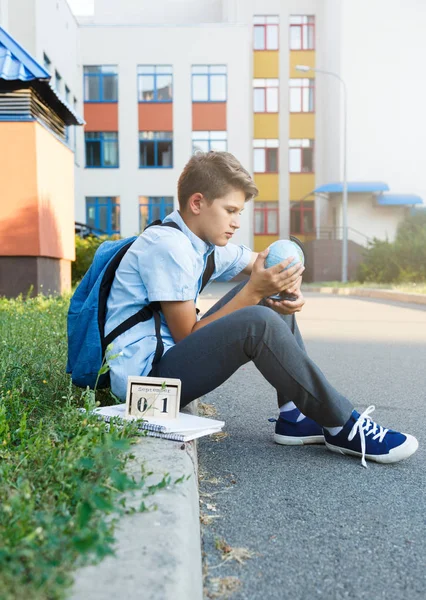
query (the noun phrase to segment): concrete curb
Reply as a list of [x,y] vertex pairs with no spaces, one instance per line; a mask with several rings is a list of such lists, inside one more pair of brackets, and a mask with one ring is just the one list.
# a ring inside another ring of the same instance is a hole
[[[136,456],[129,466],[129,472],[138,477],[142,465],[154,474],[148,477],[147,485],[158,483],[167,471],[174,481],[183,475],[190,475],[189,479],[159,491],[146,500],[147,504],[158,506],[157,510],[151,512],[135,513],[122,518],[116,529],[116,555],[104,559],[99,565],[82,568],[76,572],[74,585],[69,596],[70,600],[123,600],[139,598],[146,600],[202,600],[203,594],[199,507],[197,447],[196,440],[185,444],[172,441],[153,438],[142,438],[140,444],[132,445],[131,452]],[[138,507],[141,501],[141,494],[127,495],[127,506]],[[196,406],[189,411],[195,413]]]
[[367,298],[390,300],[396,302],[408,303],[426,305],[426,294],[420,294],[401,292],[394,290],[387,290],[368,288],[347,288],[325,287],[306,287],[302,286],[302,292],[312,292],[333,295],[368,297]]

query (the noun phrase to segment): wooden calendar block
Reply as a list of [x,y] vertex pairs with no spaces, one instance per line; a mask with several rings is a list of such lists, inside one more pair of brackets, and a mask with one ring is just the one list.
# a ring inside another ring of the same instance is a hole
[[177,379],[149,377],[130,377],[129,375],[128,379],[126,401],[126,416],[130,416],[144,418],[153,417],[157,419],[174,419],[178,417],[180,404],[181,386],[181,381]]

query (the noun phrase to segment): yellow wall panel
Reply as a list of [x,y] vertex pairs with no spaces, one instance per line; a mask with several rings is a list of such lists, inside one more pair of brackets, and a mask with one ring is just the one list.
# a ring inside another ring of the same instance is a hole
[[279,51],[273,50],[271,51],[254,51],[254,78],[279,78]]
[[303,199],[307,195],[311,193],[315,188],[315,173],[290,173],[290,201],[297,201]]
[[255,183],[259,190],[259,194],[256,198],[256,200],[261,201],[278,201],[279,195],[279,174],[263,173],[258,174],[254,174],[254,179]]
[[254,138],[256,139],[271,138],[275,139],[279,138],[279,126],[278,113],[254,113]]
[[290,139],[315,139],[315,113],[290,113]]
[[315,50],[307,50],[303,51],[290,51],[290,78],[315,78],[315,72],[311,71],[306,72],[306,73],[298,71],[295,68],[296,65],[306,65],[311,67],[315,67]]
[[279,239],[279,237],[278,236],[266,235],[255,235],[254,238],[254,246],[253,250],[256,252],[260,252],[264,250],[271,244]]

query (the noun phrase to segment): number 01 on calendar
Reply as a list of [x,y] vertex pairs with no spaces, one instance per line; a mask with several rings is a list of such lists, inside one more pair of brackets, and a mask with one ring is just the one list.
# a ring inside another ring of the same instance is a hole
[[172,419],[177,418],[179,412],[181,389],[181,381],[177,379],[149,377],[128,377],[127,393],[126,398],[126,415],[136,417],[145,418],[152,417],[160,419]]

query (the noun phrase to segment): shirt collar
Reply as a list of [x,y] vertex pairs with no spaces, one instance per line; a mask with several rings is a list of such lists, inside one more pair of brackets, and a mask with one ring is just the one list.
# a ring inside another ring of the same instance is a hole
[[210,243],[205,242],[200,238],[193,233],[185,223],[180,214],[178,210],[175,210],[166,217],[164,221],[172,220],[179,226],[181,230],[190,240],[196,251],[203,255],[211,253],[214,249],[214,245]]

